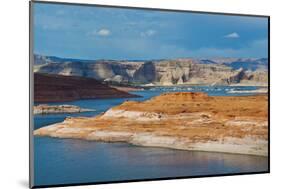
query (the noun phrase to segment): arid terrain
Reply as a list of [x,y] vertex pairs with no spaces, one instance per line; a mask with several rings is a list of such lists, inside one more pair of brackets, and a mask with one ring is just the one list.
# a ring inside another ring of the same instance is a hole
[[263,95],[236,97],[211,97],[204,93],[182,92],[166,93],[143,102],[129,101],[110,109],[104,113],[94,117],[86,117],[66,118],[65,121],[41,128],[34,131],[34,135],[41,136],[47,136],[63,138],[72,138],[111,142],[127,142],[135,145],[174,148],[175,149],[236,153],[267,156],[268,152],[268,95]]

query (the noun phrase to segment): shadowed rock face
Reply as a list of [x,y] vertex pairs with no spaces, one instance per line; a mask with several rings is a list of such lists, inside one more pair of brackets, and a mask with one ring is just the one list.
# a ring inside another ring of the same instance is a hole
[[74,76],[80,76],[92,78],[110,83],[129,84],[139,85],[152,83],[156,85],[168,85],[191,84],[207,85],[212,84],[225,85],[238,84],[261,85],[267,85],[268,71],[267,72],[268,59],[247,59],[231,58],[209,59],[193,59],[189,58],[183,59],[164,60],[144,61],[117,61],[111,60],[83,61],[71,60],[67,59],[64,63],[61,58],[56,62],[51,60],[58,60],[53,58],[43,58],[37,58],[38,62],[34,67],[34,72]]
[[57,123],[34,131],[34,135],[64,138],[77,138],[87,140],[105,141],[114,142],[126,142],[137,145],[148,146],[173,148],[177,149],[237,153],[267,156],[268,148],[268,99],[267,95],[235,97],[210,97],[204,93],[176,92],[178,93],[166,93],[143,102],[129,101],[110,109],[104,113],[94,117],[82,117],[68,118],[61,123]]
[[155,81],[156,77],[156,69],[154,64],[152,63],[154,62],[147,62],[143,64],[142,64],[139,69],[136,70],[133,76],[133,80],[136,82],[141,83],[150,83]]
[[250,76],[251,78],[250,74],[249,77],[242,68],[238,70],[237,69],[236,73],[235,73],[229,77],[230,78],[225,79],[225,83],[226,82],[229,84],[235,83],[239,83],[242,80],[250,80]]
[[133,97],[137,97],[137,95],[129,94],[129,93],[112,88],[92,78],[86,78],[74,76],[68,76],[54,75],[34,73],[34,101],[39,103],[46,102],[55,102],[70,101],[82,99],[101,98],[114,98]]

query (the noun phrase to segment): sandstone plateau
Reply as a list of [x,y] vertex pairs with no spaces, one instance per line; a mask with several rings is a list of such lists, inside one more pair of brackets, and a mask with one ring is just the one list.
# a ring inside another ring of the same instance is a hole
[[65,113],[78,113],[83,112],[94,111],[94,110],[82,108],[78,107],[80,106],[68,105],[55,105],[39,104],[41,105],[34,106],[33,110],[34,114],[48,114]]
[[236,97],[211,97],[204,93],[180,92],[175,93],[166,93],[143,102],[129,101],[110,109],[104,113],[94,117],[85,117],[67,118],[62,122],[41,128],[34,131],[34,135],[41,136],[46,136],[62,138],[74,138],[88,140],[112,142],[125,142],[136,145],[158,147],[164,147],[176,149],[233,153],[259,155],[264,156],[268,156],[268,95],[263,95]]
[[40,103],[53,102],[57,102],[70,101],[82,99],[117,98],[121,98],[138,97],[138,96],[110,87],[107,85],[100,82],[95,79],[91,78],[87,78],[76,76],[67,76],[46,74],[34,73],[34,101]]

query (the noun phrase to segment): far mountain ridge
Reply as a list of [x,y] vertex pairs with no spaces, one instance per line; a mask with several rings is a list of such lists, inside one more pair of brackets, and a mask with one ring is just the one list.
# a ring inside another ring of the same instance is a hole
[[126,62],[140,62],[155,61],[176,60],[193,60],[198,62],[199,63],[210,63],[227,64],[240,61],[243,62],[255,62],[259,63],[268,64],[268,58],[241,58],[227,57],[223,57],[205,58],[207,57],[197,58],[190,57],[182,58],[173,58],[169,59],[165,58],[159,59],[122,59],[118,60],[110,59],[89,59],[69,58],[64,58],[56,56],[49,56],[37,54],[35,54],[34,57],[34,64],[56,63],[75,62],[84,62],[86,63],[102,61]]

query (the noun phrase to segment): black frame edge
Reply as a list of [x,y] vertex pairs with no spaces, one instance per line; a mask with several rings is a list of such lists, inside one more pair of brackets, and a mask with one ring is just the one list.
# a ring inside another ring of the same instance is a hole
[[34,131],[33,122],[33,85],[33,59],[33,1],[29,1],[29,184],[29,188],[34,188],[34,158],[33,154],[34,150],[33,137],[33,129]]
[[271,154],[270,143],[271,128],[270,121],[270,96],[271,91],[270,88],[271,90],[270,83],[270,16],[268,16],[268,173],[270,173],[270,166],[271,168],[270,159],[271,156],[269,155]]
[[187,10],[173,9],[159,8],[141,7],[130,6],[120,5],[106,5],[102,4],[86,3],[80,3],[68,2],[50,1],[34,0],[30,0],[34,3],[51,4],[71,5],[74,6],[89,6],[113,8],[135,9],[142,10],[153,10],[157,11],[176,12],[186,12],[200,14],[206,14],[219,15],[236,16],[255,17],[267,18],[271,16],[268,15],[250,14],[237,13],[223,12],[202,11]]

